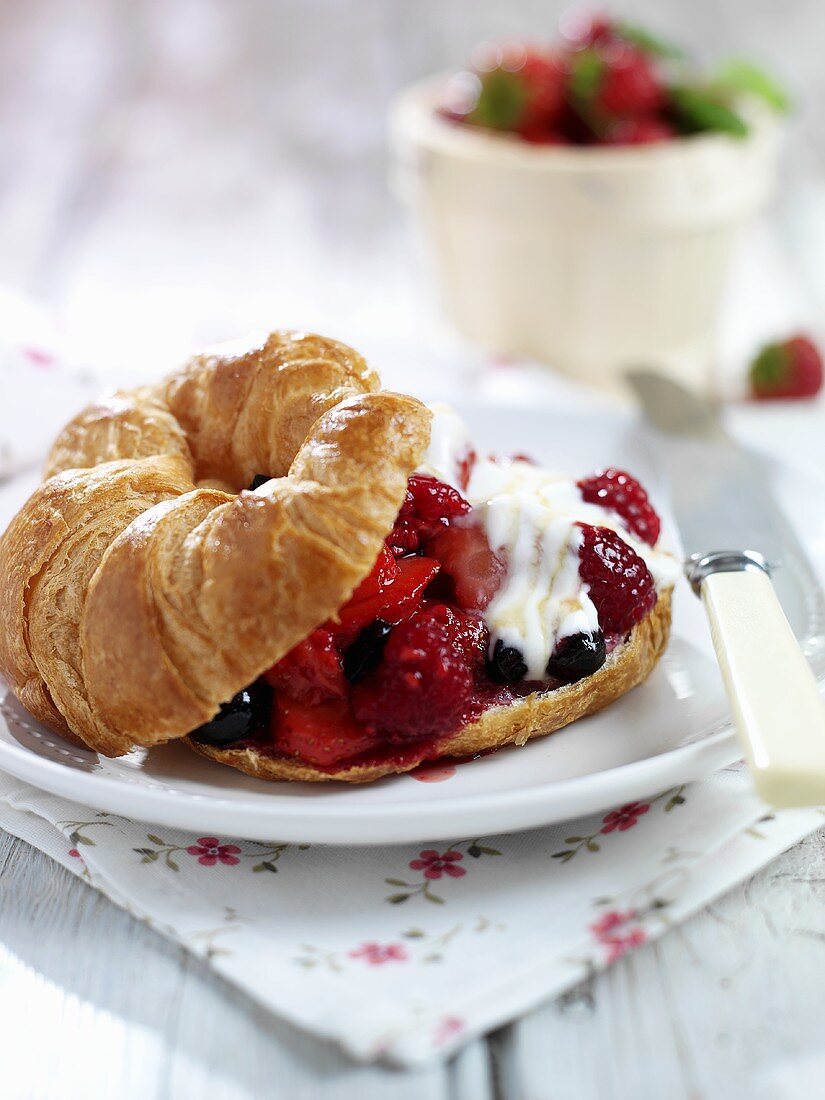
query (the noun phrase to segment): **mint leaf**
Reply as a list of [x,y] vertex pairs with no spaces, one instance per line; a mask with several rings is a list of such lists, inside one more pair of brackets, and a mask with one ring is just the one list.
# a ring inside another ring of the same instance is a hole
[[753,391],[761,395],[770,395],[783,388],[787,383],[792,364],[786,347],[777,343],[769,344],[762,348],[753,362],[750,371],[750,379]]
[[506,131],[516,129],[521,119],[528,97],[528,90],[521,75],[501,69],[497,69],[481,75],[482,87],[475,107],[468,117],[469,122],[486,128]]
[[685,57],[685,51],[674,44],[661,39],[635,24],[621,21],[616,24],[616,30],[620,37],[648,54],[665,59],[681,59]]
[[579,52],[573,60],[570,78],[570,89],[575,99],[588,100],[593,98],[598,90],[605,67],[604,62],[593,49],[586,49]]
[[791,109],[792,102],[787,92],[774,78],[759,67],[745,60],[733,58],[723,63],[714,73],[712,79],[713,85],[729,94],[749,94],[759,98],[779,112],[785,113]]
[[670,92],[671,107],[678,122],[687,133],[709,131],[722,132],[741,138],[747,136],[748,128],[741,116],[725,102],[723,96],[712,88],[682,85],[671,87]]

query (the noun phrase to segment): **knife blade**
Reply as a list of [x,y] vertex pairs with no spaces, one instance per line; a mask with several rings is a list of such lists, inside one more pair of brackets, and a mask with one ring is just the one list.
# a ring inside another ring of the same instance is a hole
[[822,660],[825,634],[825,598],[803,549],[771,494],[764,466],[730,439],[712,407],[672,380],[649,370],[636,370],[625,375],[654,431],[654,448],[667,476],[673,509],[686,554],[685,573],[695,592],[701,596],[710,623],[711,634],[742,745],[760,795],[775,805],[825,804],[825,704],[799,644],[804,644],[813,659]]

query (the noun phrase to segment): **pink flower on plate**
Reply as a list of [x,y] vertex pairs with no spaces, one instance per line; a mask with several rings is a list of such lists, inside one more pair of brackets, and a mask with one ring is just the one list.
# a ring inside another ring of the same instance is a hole
[[228,865],[235,865],[239,863],[238,855],[242,850],[235,844],[221,844],[219,839],[215,837],[200,837],[196,844],[189,846],[186,850],[190,855],[198,857],[199,864],[206,866],[213,866],[218,862]]
[[77,848],[73,848],[68,850],[68,856],[75,858],[82,858],[78,849]]
[[634,826],[640,817],[650,810],[650,804],[641,802],[631,802],[607,814],[603,819],[603,823],[600,833],[608,834],[615,830],[624,831]]
[[402,962],[408,960],[408,955],[404,946],[398,943],[382,944],[375,941],[368,941],[363,943],[356,949],[349,952],[349,956],[353,958],[360,958],[370,965],[374,966],[394,961]]
[[423,878],[431,880],[438,880],[445,874],[454,878],[463,877],[466,873],[466,868],[458,865],[463,859],[462,853],[451,849],[441,854],[434,849],[420,851],[418,858],[409,862],[410,869],[423,872]]

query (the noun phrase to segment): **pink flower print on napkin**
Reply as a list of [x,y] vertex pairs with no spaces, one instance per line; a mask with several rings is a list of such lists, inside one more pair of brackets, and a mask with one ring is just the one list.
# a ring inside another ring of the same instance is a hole
[[455,850],[449,850],[441,854],[435,850],[421,850],[418,858],[409,862],[410,869],[423,872],[423,878],[431,880],[438,880],[445,874],[454,878],[463,877],[466,873],[466,869],[458,864],[463,860],[463,854]]
[[466,1025],[462,1018],[454,1015],[448,1015],[441,1018],[434,1029],[433,1042],[435,1046],[440,1046],[447,1042],[464,1031]]
[[634,948],[643,945],[647,939],[645,931],[640,927],[627,928],[629,924],[637,918],[636,910],[631,909],[624,912],[616,911],[607,912],[596,922],[590,926],[590,930],[597,940],[605,949],[605,960],[608,964],[616,961]]
[[218,862],[228,865],[235,865],[240,862],[238,856],[242,850],[235,844],[221,844],[219,839],[215,837],[200,837],[195,845],[188,846],[186,850],[190,855],[198,857],[199,864],[206,866],[213,866]]
[[650,804],[641,802],[631,802],[607,814],[603,819],[603,824],[600,830],[601,834],[608,834],[616,830],[625,831],[637,824],[639,818],[650,810]]
[[404,946],[398,943],[382,944],[375,941],[367,941],[348,953],[351,958],[362,959],[369,965],[373,966],[395,961],[400,962],[407,961],[408,955]]

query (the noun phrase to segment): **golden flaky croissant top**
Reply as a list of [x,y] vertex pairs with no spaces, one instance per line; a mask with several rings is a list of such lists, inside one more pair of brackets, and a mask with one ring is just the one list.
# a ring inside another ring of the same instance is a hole
[[[331,339],[278,331],[252,349],[201,354],[157,386],[115,394],[88,407],[63,430],[49,455],[45,481],[31,496],[0,540],[0,671],[30,713],[72,739],[109,756],[179,737],[209,720],[220,707],[341,607],[372,567],[403,500],[409,474],[416,468],[429,442],[431,413],[416,399],[379,390],[379,380],[355,351]],[[259,472],[274,478],[253,492],[244,489]]]

